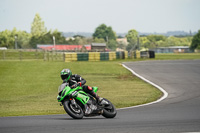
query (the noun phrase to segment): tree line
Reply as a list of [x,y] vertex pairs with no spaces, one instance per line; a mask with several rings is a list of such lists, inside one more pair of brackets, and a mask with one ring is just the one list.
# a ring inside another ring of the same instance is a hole
[[85,37],[80,35],[76,35],[72,38],[66,39],[60,31],[56,30],[51,30],[47,31],[47,29],[38,12],[35,16],[33,21],[31,25],[31,33],[25,32],[27,31],[22,31],[18,30],[14,27],[12,31],[8,30],[7,30],[0,32],[0,47],[4,47],[11,48],[11,49],[16,48],[16,44],[17,44],[17,48],[36,48],[38,43],[39,44],[53,44],[53,38],[55,38],[56,44],[80,45],[82,45],[91,44],[92,42],[101,43],[106,43],[108,48],[114,50],[117,48],[120,48],[126,50],[131,50],[145,48],[167,47],[170,46],[190,46],[191,49],[200,49],[200,29],[198,32],[194,37],[190,36],[184,37],[179,37],[169,36],[169,37],[162,35],[155,35],[139,36],[139,33],[134,29],[129,30],[125,37],[126,37],[128,43],[124,42],[120,42],[115,39],[119,38],[112,28],[111,26],[108,26],[104,24],[99,25],[95,30],[91,38]]
[[47,29],[44,24],[44,20],[43,22],[39,14],[37,13],[35,16],[33,21],[31,25],[31,33],[29,33],[25,31],[20,31],[15,28],[14,27],[12,31],[8,30],[7,30],[0,32],[0,47],[4,47],[11,48],[11,49],[16,48],[16,45],[13,45],[17,43],[17,48],[34,48],[38,47],[35,45],[40,44],[53,44],[53,35],[56,39],[56,42],[59,44],[66,44],[66,42],[65,38],[62,34],[62,33],[57,30],[51,30],[47,31]]

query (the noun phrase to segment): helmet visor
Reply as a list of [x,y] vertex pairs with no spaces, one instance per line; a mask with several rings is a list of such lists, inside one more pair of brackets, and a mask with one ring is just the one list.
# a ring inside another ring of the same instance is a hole
[[64,80],[69,79],[70,75],[71,74],[64,74],[66,75],[61,75],[62,80]]

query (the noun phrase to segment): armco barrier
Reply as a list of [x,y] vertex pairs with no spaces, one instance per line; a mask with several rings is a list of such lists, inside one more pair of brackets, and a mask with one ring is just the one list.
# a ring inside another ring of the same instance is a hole
[[126,50],[125,52],[123,51],[121,52],[95,52],[79,53],[65,53],[64,58],[65,56],[65,62],[78,61],[105,61],[109,60],[122,59],[127,59],[128,57],[128,53]]

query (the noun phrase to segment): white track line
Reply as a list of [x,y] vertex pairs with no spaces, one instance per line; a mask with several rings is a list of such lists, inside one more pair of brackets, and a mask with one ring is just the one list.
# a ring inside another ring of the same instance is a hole
[[125,65],[123,64],[121,65],[130,71],[135,75],[141,79],[152,85],[157,88],[161,91],[163,92],[163,96],[159,99],[150,103],[148,103],[140,105],[130,107],[120,108],[116,110],[118,110],[127,109],[140,107],[149,105],[154,104],[160,102],[166,98],[167,98],[168,94],[164,89],[152,82],[146,79],[138,74],[128,67]]

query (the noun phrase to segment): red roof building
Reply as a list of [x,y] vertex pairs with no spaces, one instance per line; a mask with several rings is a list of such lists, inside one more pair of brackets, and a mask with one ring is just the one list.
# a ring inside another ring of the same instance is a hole
[[54,50],[52,49],[57,50],[64,50],[68,51],[81,50],[84,46],[86,50],[90,51],[91,49],[91,45],[83,45],[85,46],[79,45],[55,45],[55,47],[54,49],[54,45],[37,45],[37,49],[38,48],[46,50]]

